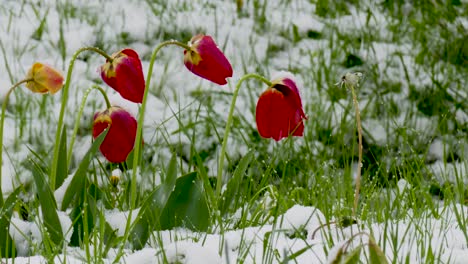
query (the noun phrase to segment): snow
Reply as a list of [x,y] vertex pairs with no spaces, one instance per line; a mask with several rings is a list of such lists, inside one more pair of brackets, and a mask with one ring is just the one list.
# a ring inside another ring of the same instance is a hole
[[[122,236],[124,235],[127,222],[130,211],[125,211],[111,210],[113,211],[109,211],[105,212],[105,218],[106,220],[112,228],[113,230],[117,230],[117,235]],[[139,208],[132,211],[132,216],[131,223],[133,223],[137,217],[139,212]]]
[[[463,263],[466,252],[466,242],[463,229],[458,228],[457,216],[468,216],[468,207],[460,205],[453,207],[436,209],[441,216],[437,218],[425,218],[424,222],[412,217],[411,212],[406,220],[396,222],[389,220],[384,223],[363,227],[358,223],[342,229],[331,222],[327,222],[322,213],[314,207],[295,205],[278,218],[280,222],[280,226],[268,225],[228,231],[224,235],[199,233],[181,228],[171,230],[155,232],[150,248],[146,248],[132,253],[128,252],[124,255],[122,262],[131,263],[155,263],[163,258],[161,250],[164,250],[164,258],[171,263],[233,263],[240,258],[244,258],[246,263],[252,263],[264,261],[271,257],[273,262],[277,263],[304,248],[308,249],[298,256],[296,260],[300,263],[311,261],[315,263],[321,263],[333,260],[339,249],[352,237],[359,232],[368,234],[355,237],[347,248],[347,252],[351,252],[353,248],[368,241],[367,235],[372,235],[379,246],[387,252],[387,257],[390,262],[394,261],[401,262],[408,254],[410,263],[425,263],[425,257],[415,254],[421,250],[421,246],[414,238],[421,236],[420,231],[427,238],[435,256],[440,255],[444,264],[450,259],[452,263]],[[27,255],[30,242],[37,244],[42,240],[35,224],[13,218],[12,225],[12,236],[18,246],[19,255]],[[119,234],[123,230],[126,216],[120,212],[107,212],[106,217],[114,228],[119,228]],[[68,251],[67,260],[74,262],[83,257],[83,252],[77,249]],[[19,264],[27,260],[31,263],[43,263],[44,259],[38,256],[33,256],[28,258],[18,258],[14,261]],[[399,243],[398,256],[392,255],[393,239],[397,239]],[[324,248],[331,238],[335,245],[327,255]],[[303,230],[304,227],[306,231],[305,237],[293,237],[297,230]],[[61,222],[69,225],[70,221],[67,217],[60,216]],[[225,257],[217,255],[222,241],[221,247]],[[113,258],[103,259],[104,263],[111,263]],[[271,243],[265,248],[264,244],[267,239]],[[432,215],[434,212],[427,211],[422,214]],[[64,259],[65,255],[58,255],[57,259]],[[273,251],[277,252],[278,256],[269,255]],[[24,239],[31,236],[32,240]]]
[[[18,215],[14,215],[11,219],[10,226],[10,234],[11,238],[15,241],[16,249],[19,256],[28,256],[32,250],[39,247],[42,243],[43,239],[41,227],[43,222],[42,215],[41,211],[39,209],[39,216],[32,222],[22,220]],[[64,237],[66,242],[69,242],[73,231],[72,223],[67,213],[62,211],[57,210],[57,214],[59,219]]]
[[280,220],[280,224],[279,229],[284,229],[291,234],[295,232],[300,228],[304,228],[307,230],[308,234],[312,234],[315,229],[316,228],[326,223],[325,217],[320,211],[315,208],[298,205],[295,205],[287,211]]

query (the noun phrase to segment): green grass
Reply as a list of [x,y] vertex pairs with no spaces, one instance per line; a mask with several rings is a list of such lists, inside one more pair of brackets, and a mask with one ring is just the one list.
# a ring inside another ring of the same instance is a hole
[[[468,124],[456,116],[458,112],[467,115],[466,91],[468,70],[467,29],[455,19],[467,13],[468,5],[457,1],[443,3],[416,1],[409,10],[402,1],[384,1],[371,5],[363,1],[344,1],[338,4],[317,0],[314,17],[325,25],[322,31],[301,28],[294,24],[277,27],[268,13],[270,1],[244,1],[235,20],[252,19],[255,25],[252,35],[245,35],[251,45],[236,53],[238,76],[253,72],[268,75],[278,69],[289,70],[299,77],[304,108],[308,118],[303,138],[288,138],[278,143],[259,137],[254,121],[256,100],[266,86],[256,81],[244,82],[240,91],[243,105],[236,105],[225,164],[223,180],[227,187],[220,197],[216,197],[216,164],[219,157],[226,120],[235,80],[231,80],[229,89],[201,84],[188,95],[180,94],[173,85],[174,76],[174,63],[182,63],[180,51],[159,55],[155,71],[163,77],[152,82],[150,92],[167,105],[169,117],[160,124],[152,124],[152,135],[145,127],[145,141],[138,176],[135,208],[141,208],[139,221],[128,230],[129,241],[124,241],[106,221],[104,212],[111,210],[126,211],[131,209],[132,157],[121,167],[125,170],[117,186],[111,186],[109,174],[118,166],[100,162],[91,149],[89,158],[67,164],[69,177],[75,176],[78,188],[70,189],[67,205],[59,209],[70,214],[74,229],[69,245],[85,250],[86,262],[97,263],[114,248],[142,248],[138,237],[144,237],[159,249],[165,246],[159,230],[183,226],[202,232],[193,234],[195,241],[203,241],[207,234],[267,225],[279,226],[280,216],[295,204],[318,207],[328,221],[337,222],[340,229],[336,232],[333,222],[319,231],[327,240],[323,250],[327,252],[345,236],[346,223],[352,216],[354,188],[352,178],[357,160],[357,136],[351,93],[335,85],[344,73],[357,70],[364,72],[365,78],[358,91],[364,134],[363,179],[356,228],[363,229],[381,224],[386,232],[376,241],[382,249],[390,242],[393,251],[384,253],[394,258],[394,263],[403,263],[406,257],[400,256],[401,239],[411,239],[419,246],[417,254],[428,263],[438,263],[441,256],[433,254],[437,249],[426,247],[434,234],[424,228],[431,218],[442,218],[441,208],[456,208],[455,218],[468,244],[467,219],[457,204],[465,205],[468,194],[464,183],[467,173]],[[48,107],[61,97],[33,95],[24,89],[17,89],[7,109],[7,119],[15,121],[14,139],[5,150],[3,160],[12,155],[17,179],[30,179],[16,187],[19,194],[6,201],[22,220],[37,223],[44,237],[44,244],[31,246],[30,255],[41,255],[50,260],[63,251],[61,234],[49,229],[57,220],[52,193],[56,187],[47,185],[54,143],[57,118]],[[56,8],[61,22],[58,42],[48,40],[47,10],[26,1],[22,7],[34,9],[36,23],[30,40],[1,45],[3,54],[12,54],[18,61],[1,60],[12,82],[24,76],[20,59],[39,45],[50,47],[60,54],[60,66],[68,64],[71,54],[64,37],[69,21],[78,19],[92,26],[97,33],[104,31],[106,21],[90,8],[67,1]],[[137,42],[146,44],[152,49],[161,41],[172,39],[187,42],[195,31],[189,24],[186,28],[170,24],[180,10],[191,11],[194,5],[183,0],[177,5],[155,0],[147,0],[144,4],[168,26],[147,31],[147,39],[135,39],[131,33],[122,31],[108,44],[98,34],[94,44],[109,53]],[[466,171],[456,171],[455,180],[439,180],[432,171],[429,147],[436,138],[448,147],[442,161],[445,166],[463,162]],[[280,262],[284,260],[275,248],[276,238],[284,233],[275,229],[264,237],[262,263]],[[352,14],[355,9],[367,14],[363,27],[351,31],[336,24],[336,19]],[[421,229],[414,233],[406,230],[386,230],[390,221],[406,220]],[[97,96],[86,101],[84,115],[100,110],[105,104]],[[92,72],[104,60],[94,55],[85,54],[79,59],[89,64]],[[78,126],[78,137],[89,135],[92,131],[89,117]],[[238,250],[241,264],[252,252],[249,243],[242,243]],[[13,21],[24,16],[24,11],[15,12],[0,6],[0,15],[10,15]],[[376,125],[381,126],[387,138],[382,145],[372,132]],[[311,235],[304,230],[297,230],[292,236],[308,243]],[[278,1],[286,18],[288,8],[303,1]],[[395,46],[381,61],[375,58],[384,45]],[[302,252],[285,252],[292,264]],[[265,42],[264,54],[255,49],[258,39]],[[399,191],[397,182],[403,178],[409,187]],[[27,160],[15,160],[16,153],[27,152]],[[74,126],[71,122],[66,131],[69,139]],[[214,10],[222,4],[213,4],[204,11]],[[167,263],[165,253],[161,250],[160,259]],[[140,55],[147,62],[150,58],[149,53]],[[86,77],[100,85],[98,77]],[[0,255],[16,256],[14,250]],[[367,253],[362,253],[361,259],[370,259]],[[74,111],[67,112],[74,122]],[[39,213],[49,220],[39,220]],[[45,123],[38,127],[36,119]],[[222,243],[218,252],[225,252]]]

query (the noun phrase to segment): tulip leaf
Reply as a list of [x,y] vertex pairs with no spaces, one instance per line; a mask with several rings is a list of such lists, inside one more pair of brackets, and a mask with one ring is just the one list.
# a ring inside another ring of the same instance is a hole
[[177,178],[177,160],[175,154],[171,159],[166,170],[165,177],[161,185],[154,189],[153,191],[143,203],[140,209],[138,219],[131,231],[130,238],[135,249],[139,250],[145,245],[149,237],[151,231],[156,230],[160,230],[160,220],[161,213],[174,189]]
[[182,226],[199,231],[206,231],[209,225],[210,221],[209,209],[205,197],[204,192],[203,183],[196,172],[192,172],[178,178],[176,182],[174,191],[171,194],[161,214],[160,220],[162,229],[170,229],[176,227]]
[[370,261],[369,263],[374,264],[385,264],[389,263],[385,255],[380,247],[376,244],[375,240],[371,237],[370,236],[368,245],[369,249]]
[[14,242],[9,234],[10,221],[12,215],[13,209],[16,205],[18,200],[18,195],[22,187],[22,185],[13,191],[8,197],[5,201],[2,207],[0,207],[0,259],[5,258],[12,258],[16,257],[15,245]]
[[75,205],[70,214],[73,224],[73,232],[70,241],[70,245],[76,247],[81,246],[80,243],[84,241],[85,233],[89,234],[94,226],[95,206],[95,201],[93,197],[86,193],[86,182],[83,188],[80,189],[80,193],[76,196],[76,200]]
[[61,210],[65,211],[66,210],[78,191],[80,191],[85,187],[86,173],[88,169],[89,164],[94,156],[105,137],[107,135],[108,129],[106,129],[97,137],[88,151],[83,158],[68,187],[64,195],[62,203]]
[[37,188],[37,193],[42,213],[44,225],[49,236],[51,242],[60,248],[63,238],[62,228],[58,217],[57,210],[57,204],[50,185],[47,182],[45,176],[46,175],[39,165],[34,161],[30,160],[33,166],[32,174]]
[[178,166],[176,156],[177,155],[173,155],[170,161],[166,170],[165,177],[163,180],[164,183],[173,188],[176,182],[178,174]]
[[357,247],[352,251],[346,255],[346,258],[345,258],[343,263],[346,264],[358,264],[360,259],[360,254],[363,246],[361,245],[360,245]]
[[62,133],[60,141],[58,156],[62,158],[59,158],[57,164],[56,173],[57,171],[55,186],[52,188],[55,190],[62,185],[63,182],[68,175],[68,173],[67,158],[62,157],[67,157],[67,139],[67,135],[65,127],[62,129]]
[[235,170],[233,176],[229,181],[224,195],[224,199],[222,200],[221,211],[223,214],[227,212],[228,209],[239,195],[238,194],[240,185],[247,169],[254,157],[254,153],[255,152],[251,151],[245,155],[240,161]]

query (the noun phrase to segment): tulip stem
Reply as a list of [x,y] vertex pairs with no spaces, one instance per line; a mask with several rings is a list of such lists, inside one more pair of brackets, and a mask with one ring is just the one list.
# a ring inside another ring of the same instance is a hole
[[57,171],[57,167],[59,156],[58,158],[59,151],[61,131],[63,125],[63,121],[66,107],[68,99],[68,94],[71,78],[72,72],[74,65],[75,61],[80,53],[87,51],[92,51],[97,53],[101,55],[107,59],[107,60],[112,61],[112,58],[103,51],[95,47],[84,47],[77,50],[74,54],[70,62],[64,87],[63,86],[61,108],[57,126],[54,150],[53,155],[52,165],[51,166],[49,183],[53,191],[56,189],[55,183]]
[[28,78],[20,81],[11,87],[6,94],[3,101],[2,106],[2,110],[0,124],[0,209],[3,205],[3,195],[1,183],[2,179],[2,174],[3,162],[2,158],[3,152],[3,140],[4,122],[6,109],[9,97],[13,90],[22,84],[26,83],[33,80],[32,78]]
[[67,156],[67,164],[70,164],[70,161],[72,156],[72,152],[75,140],[79,127],[81,119],[82,114],[84,110],[85,104],[90,92],[95,89],[99,91],[103,96],[106,103],[106,106],[108,110],[111,106],[110,102],[106,93],[103,88],[97,85],[93,85],[93,86],[87,89],[84,93],[81,105],[80,106],[77,118],[76,119],[74,128]]
[[228,138],[230,131],[233,119],[233,115],[235,107],[235,105],[239,92],[242,82],[250,78],[253,78],[259,80],[264,83],[268,86],[271,86],[271,82],[262,76],[255,74],[246,74],[237,82],[235,90],[233,94],[227,121],[224,133],[223,141],[220,156],[219,154],[218,170],[217,174],[216,191],[216,197],[219,199],[221,192],[223,173],[224,161],[227,144]]
[[[147,102],[148,93],[150,86],[153,69],[157,54],[163,47],[170,45],[175,45],[183,48],[189,50],[192,48],[186,44],[173,40],[165,41],[156,46],[153,52],[150,60],[149,67],[147,74],[144,93],[139,113],[137,125],[137,130],[134,148],[132,175],[130,185],[130,208],[125,230],[123,241],[127,241],[130,231],[132,215],[136,204],[136,189],[137,187],[136,182],[136,178],[140,153],[141,152],[142,130],[144,122],[145,110]],[[114,262],[117,263],[122,255],[123,246],[126,244],[122,243],[116,258]]]

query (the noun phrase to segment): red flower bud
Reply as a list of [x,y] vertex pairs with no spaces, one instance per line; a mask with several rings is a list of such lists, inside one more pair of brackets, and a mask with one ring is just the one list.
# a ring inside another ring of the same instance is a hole
[[233,73],[231,65],[223,53],[219,49],[211,36],[210,36],[200,34],[193,37],[189,43],[191,50],[184,50],[184,63],[188,70],[201,77],[211,81],[220,85],[224,85],[227,84],[226,78],[232,77]]
[[298,88],[294,82],[288,78],[282,78],[272,82],[272,86],[262,93],[257,103],[256,110],[256,120],[259,133],[263,138],[272,138],[278,141],[290,135],[295,136],[302,136],[304,128],[303,120],[307,118],[302,108],[302,104]]
[[115,53],[111,56],[113,60],[107,62],[101,66],[101,76],[104,82],[117,91],[123,98],[136,103],[142,103],[145,86],[145,82],[142,69],[142,65],[138,55],[133,49],[124,49]]
[[100,151],[108,161],[115,163],[124,162],[134,146],[137,128],[137,122],[133,116],[122,108],[117,106],[112,106],[111,108],[97,113],[94,115],[93,130],[93,138],[95,138],[109,126],[109,130],[105,138],[100,147]]

